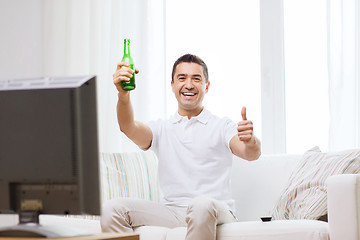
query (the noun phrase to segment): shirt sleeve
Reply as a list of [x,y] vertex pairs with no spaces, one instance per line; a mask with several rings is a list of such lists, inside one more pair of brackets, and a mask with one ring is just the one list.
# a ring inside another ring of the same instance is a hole
[[226,145],[231,152],[230,146],[230,142],[232,138],[236,135],[237,135],[237,124],[228,118],[224,118],[225,123],[224,126],[224,133],[225,141]]
[[155,152],[157,152],[158,149],[159,135],[161,127],[161,120],[158,120],[154,121],[149,121],[147,124],[151,130],[153,135],[151,145],[148,149],[148,150],[150,149],[154,151]]

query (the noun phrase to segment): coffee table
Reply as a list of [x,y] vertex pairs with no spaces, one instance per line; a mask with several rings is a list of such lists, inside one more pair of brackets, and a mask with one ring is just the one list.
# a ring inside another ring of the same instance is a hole
[[[47,239],[56,240],[105,240],[139,240],[139,235],[137,234],[131,234],[113,233],[101,233],[97,234],[94,234],[86,236],[69,237],[63,238],[49,238]],[[4,237],[0,237],[0,240],[44,240],[44,238],[24,238]]]

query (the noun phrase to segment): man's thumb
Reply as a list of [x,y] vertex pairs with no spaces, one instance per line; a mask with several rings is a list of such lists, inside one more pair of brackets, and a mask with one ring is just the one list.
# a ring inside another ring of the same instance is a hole
[[243,107],[241,112],[242,118],[243,120],[247,120],[246,113],[246,107]]

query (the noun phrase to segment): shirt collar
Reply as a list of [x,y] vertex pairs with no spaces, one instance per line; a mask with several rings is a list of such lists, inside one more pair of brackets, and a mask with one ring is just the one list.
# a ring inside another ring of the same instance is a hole
[[[196,120],[203,124],[206,124],[208,121],[211,115],[211,114],[208,110],[204,108],[200,114],[198,116],[190,118]],[[182,116],[177,112],[169,118],[170,122],[174,124],[179,122],[183,119],[188,117],[185,116]]]

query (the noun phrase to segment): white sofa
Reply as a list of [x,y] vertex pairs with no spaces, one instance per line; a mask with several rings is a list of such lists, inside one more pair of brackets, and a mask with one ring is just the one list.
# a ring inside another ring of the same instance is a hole
[[[332,176],[328,179],[328,222],[313,220],[274,220],[270,222],[262,222],[260,217],[269,215],[274,207],[288,181],[290,175],[302,157],[302,155],[262,155],[259,160],[252,162],[245,161],[234,157],[232,180],[233,196],[236,202],[236,212],[239,222],[218,226],[217,233],[217,240],[324,240],[328,239],[335,240],[360,240],[359,230],[360,222],[360,175],[354,174],[347,174]],[[126,154],[102,154],[101,168],[102,176],[103,200],[115,197],[140,197],[156,201],[160,200],[161,195],[156,185],[156,159],[153,153],[149,152]],[[135,229],[140,235],[140,240],[185,240],[186,228],[178,228],[170,229],[162,227],[145,226]],[[81,228],[95,233],[101,231],[98,219],[84,219],[45,215],[40,217],[40,222],[45,225],[64,225]],[[0,215],[0,227],[16,223],[18,217],[11,215]],[[127,191],[118,191],[117,188],[123,188],[122,179],[126,179]],[[114,164],[118,161],[123,161],[122,164]],[[113,169],[121,166],[126,169]],[[140,182],[148,186],[139,186]],[[134,159],[134,164],[127,164]],[[139,176],[140,173],[148,176]],[[111,177],[104,175],[110,173]],[[143,179],[148,179],[150,183]]]

